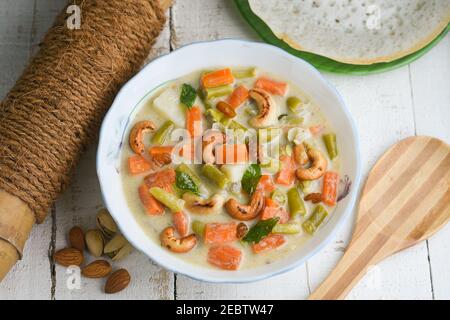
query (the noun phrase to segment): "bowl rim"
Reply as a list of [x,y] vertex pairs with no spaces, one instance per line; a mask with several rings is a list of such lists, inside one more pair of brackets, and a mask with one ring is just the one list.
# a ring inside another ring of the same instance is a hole
[[[141,69],[123,85],[116,95],[102,122],[99,134],[98,145],[96,156],[96,172],[100,187],[102,200],[105,206],[109,211],[115,220],[119,220],[118,216],[110,209],[107,199],[103,191],[104,189],[101,176],[102,169],[100,155],[104,153],[103,149],[107,147],[100,142],[105,141],[106,130],[105,128],[110,119],[113,109],[118,107],[117,101],[131,88],[141,74],[146,70],[152,67],[154,62],[166,59],[174,52],[180,53],[188,48],[199,45],[206,45],[210,43],[219,44],[244,44],[257,47],[263,47],[285,57],[290,61],[297,63],[301,63],[313,73],[322,81],[327,90],[334,94],[340,104],[340,108],[349,122],[355,145],[356,170],[352,186],[353,192],[350,192],[348,203],[344,208],[341,218],[337,220],[331,231],[309,252],[302,257],[282,267],[275,271],[265,273],[258,275],[235,279],[227,278],[220,278],[213,276],[203,275],[199,272],[194,273],[185,271],[181,269],[176,265],[169,265],[158,258],[157,253],[153,256],[148,255],[141,245],[135,241],[128,231],[126,231],[118,222],[118,227],[122,233],[133,246],[135,248],[144,254],[156,264],[172,272],[183,275],[195,280],[212,283],[225,283],[234,284],[254,282],[270,278],[289,271],[300,266],[309,259],[316,254],[334,238],[354,209],[360,186],[362,168],[360,149],[360,139],[357,127],[353,118],[345,102],[341,95],[333,85],[314,67],[308,62],[300,58],[290,54],[279,48],[270,44],[260,42],[228,38],[223,39],[206,41],[197,41],[182,46],[168,53],[162,54],[151,61]],[[131,108],[130,114],[134,111]],[[235,272],[230,272],[231,276]],[[195,267],[198,265],[191,264]]]

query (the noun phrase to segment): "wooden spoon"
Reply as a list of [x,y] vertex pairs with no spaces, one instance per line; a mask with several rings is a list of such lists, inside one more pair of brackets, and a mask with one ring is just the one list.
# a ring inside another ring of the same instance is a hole
[[396,144],[387,151],[376,164],[369,175],[361,197],[355,230],[352,239],[341,260],[329,276],[308,299],[343,299],[369,268],[389,256],[428,238],[448,222],[450,218],[450,146],[435,138],[419,136],[405,139]]

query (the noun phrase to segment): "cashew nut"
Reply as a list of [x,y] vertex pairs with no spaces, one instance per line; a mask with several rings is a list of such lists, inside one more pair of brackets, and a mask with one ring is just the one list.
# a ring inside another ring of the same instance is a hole
[[143,154],[145,151],[145,147],[143,142],[143,138],[144,134],[149,132],[153,132],[156,128],[155,124],[151,121],[145,120],[136,123],[131,130],[129,136],[129,143],[131,148],[135,153],[139,154]]
[[160,235],[161,244],[168,249],[173,252],[178,253],[184,253],[189,251],[194,248],[197,242],[197,238],[195,234],[188,235],[179,239],[175,237],[175,229],[172,227],[166,227]]
[[188,192],[183,195],[183,199],[185,200],[185,206],[189,211],[193,213],[205,215],[215,213],[220,211],[224,203],[224,199],[221,195],[217,194],[208,199],[204,199],[198,196]]
[[308,155],[307,154],[305,145],[302,143],[299,144],[294,146],[294,159],[298,164],[302,165],[306,165],[309,161]]
[[259,114],[253,118],[248,121],[250,125],[256,128],[260,128],[267,127],[276,123],[277,119],[277,107],[275,102],[272,98],[270,94],[265,91],[261,89],[256,88],[249,91],[249,96],[255,100],[258,106],[259,110]]
[[213,130],[208,133],[204,138],[203,151],[203,159],[205,163],[210,164],[214,164],[215,162],[214,148],[219,144],[221,144],[225,143],[225,137],[223,133],[217,130]]
[[236,199],[232,198],[228,200],[225,204],[225,208],[230,216],[236,219],[243,221],[251,220],[255,218],[261,211],[264,207],[265,202],[264,199],[264,191],[261,189],[257,189],[252,196],[249,204],[247,205],[240,204]]
[[323,176],[327,168],[327,161],[321,152],[316,149],[311,148],[306,146],[306,153],[308,157],[309,161],[311,161],[311,166],[308,168],[301,168],[297,169],[296,174],[299,179],[304,180],[314,180],[318,179]]

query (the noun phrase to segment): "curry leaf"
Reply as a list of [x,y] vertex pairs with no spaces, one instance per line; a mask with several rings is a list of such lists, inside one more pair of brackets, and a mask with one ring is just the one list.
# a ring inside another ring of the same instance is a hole
[[199,189],[198,187],[193,180],[187,173],[179,171],[176,171],[176,185],[178,189],[185,191],[189,191],[197,195],[199,195]]
[[256,223],[248,232],[242,240],[246,242],[254,243],[258,243],[265,237],[272,232],[272,230],[278,222],[280,218],[276,217],[275,218],[271,218],[266,220],[261,220]]
[[244,173],[244,174],[241,180],[242,189],[251,195],[256,189],[256,187],[260,179],[261,175],[261,169],[259,165],[257,164],[251,164],[247,169]]
[[196,91],[191,85],[187,84],[183,84],[180,96],[180,102],[190,108],[192,107],[196,99],[197,93]]

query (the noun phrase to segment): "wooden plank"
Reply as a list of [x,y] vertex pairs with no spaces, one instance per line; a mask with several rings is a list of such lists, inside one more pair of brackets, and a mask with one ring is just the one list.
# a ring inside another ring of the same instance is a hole
[[307,280],[306,265],[302,265],[296,269],[269,279],[247,284],[217,284],[207,283],[191,279],[184,276],[177,276],[176,289],[177,287],[177,299],[208,299],[219,300],[223,299],[240,300],[263,299],[261,300],[272,299],[289,299],[291,300],[304,299],[309,295]]
[[[450,144],[450,128],[449,124],[450,114],[450,92],[449,88],[450,78],[450,36],[448,36],[425,56],[417,61],[410,65],[410,73],[412,88],[412,95],[415,113],[416,133],[419,135],[428,135],[437,137]],[[432,277],[433,291],[435,299],[450,299],[450,274],[449,270],[450,260],[450,223],[428,241],[430,268],[430,273]]]
[[256,34],[245,22],[238,13],[233,1],[211,0],[206,1],[200,0],[177,0],[172,8],[172,16],[173,24],[172,33],[172,46],[175,48],[194,42],[220,39],[227,38],[239,38],[249,40],[259,40]]
[[[47,299],[51,297],[51,277],[48,253],[52,232],[52,221],[49,217],[43,224],[34,227],[25,247],[23,259],[16,264],[0,285],[0,299]],[[30,54],[30,44],[33,37],[34,11],[33,1],[25,0],[3,0],[0,5],[0,98],[4,97],[21,73],[27,62]]]
[[[147,256],[135,250],[131,255],[121,261],[113,263],[113,270],[123,267],[129,271],[132,279],[129,287],[122,292],[112,295],[104,294],[103,289],[106,279],[90,279],[82,278],[80,289],[69,289],[66,283],[71,275],[66,273],[67,269],[56,265],[56,278],[55,299],[85,299],[90,300],[99,299],[103,300],[108,299],[173,299],[174,275],[151,262]],[[96,147],[91,147],[82,157],[70,187],[57,202],[56,209],[57,214],[56,223],[56,248],[60,249],[67,245],[66,235],[72,226],[79,225],[85,230],[95,227],[95,219],[97,210],[103,206],[96,171],[95,155]],[[154,57],[169,52],[169,19],[150,56],[149,61]],[[86,253],[87,262],[95,260]]]
[[[355,119],[360,134],[363,169],[363,181],[378,158],[393,144],[399,140],[414,135],[414,126],[412,105],[407,67],[387,73],[362,77],[343,76],[331,74],[325,74],[337,88],[343,97]],[[431,299],[431,285],[429,276],[426,244],[422,243],[394,256],[387,259],[375,267],[349,294],[348,299]],[[350,238],[355,215],[352,215],[333,242],[308,262],[311,287],[313,291],[326,277],[342,256]]]

